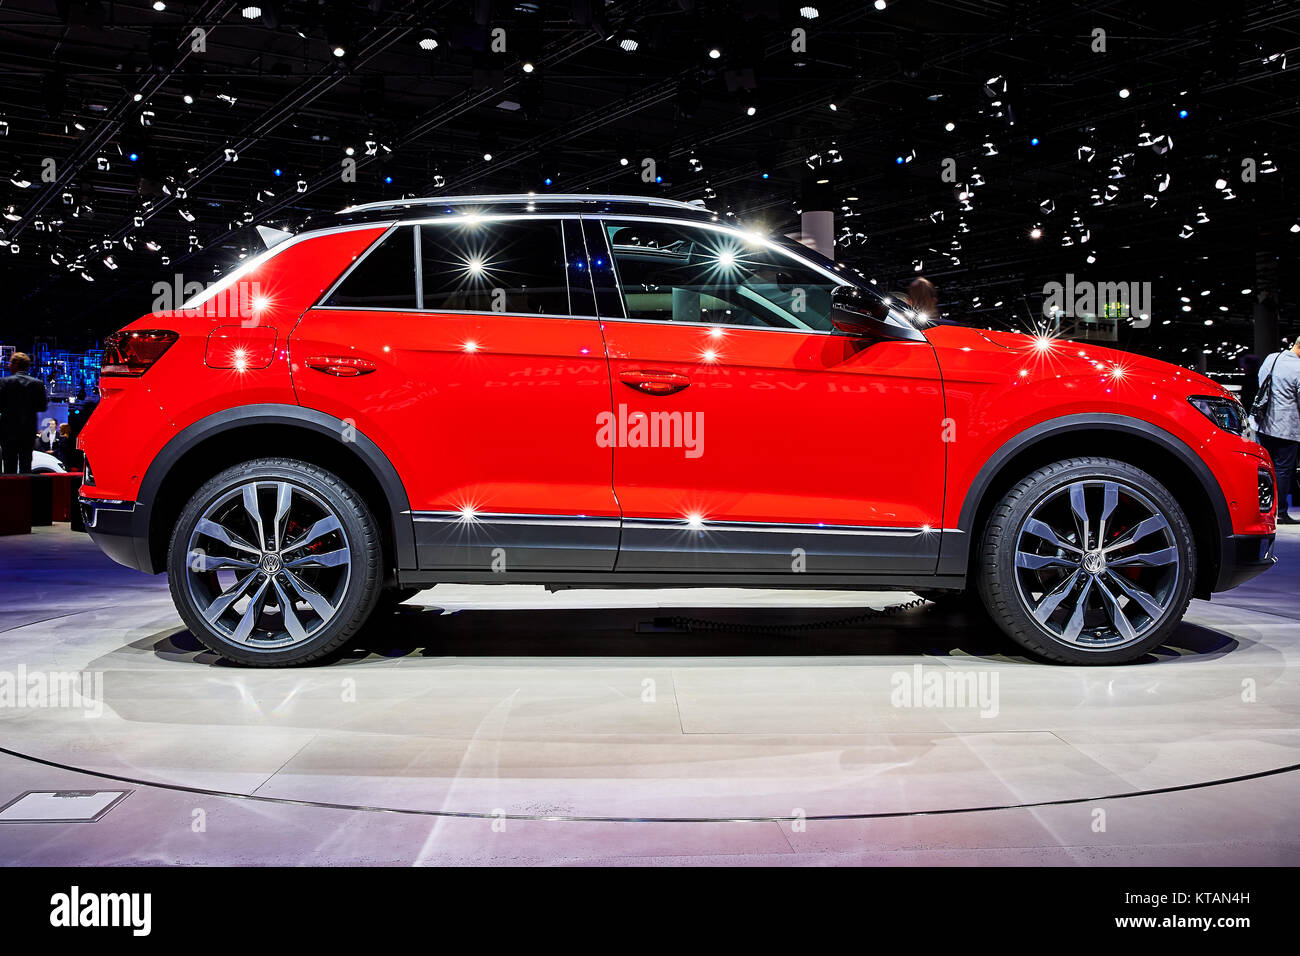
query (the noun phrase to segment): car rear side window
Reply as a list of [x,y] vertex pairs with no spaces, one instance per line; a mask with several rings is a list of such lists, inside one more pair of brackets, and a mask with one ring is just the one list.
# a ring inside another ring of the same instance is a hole
[[486,220],[469,219],[421,226],[422,308],[427,311],[490,312],[559,315],[572,314],[566,279],[566,264],[560,219]]
[[328,298],[324,305],[360,309],[373,308],[417,310],[413,227],[399,227],[380,240],[380,244],[363,257]]

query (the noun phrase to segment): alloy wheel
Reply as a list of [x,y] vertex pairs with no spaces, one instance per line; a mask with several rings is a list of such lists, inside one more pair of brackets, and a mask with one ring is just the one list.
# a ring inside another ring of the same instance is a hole
[[1015,565],[1018,596],[1036,625],[1056,641],[1084,650],[1117,649],[1139,642],[1165,619],[1177,595],[1182,566],[1177,541],[1169,520],[1147,494],[1122,481],[1106,479],[1076,480],[1051,491],[1033,507],[1021,526],[1016,541]]
[[331,621],[345,598],[351,576],[351,549],[340,518],[322,498],[296,482],[280,479],[256,479],[225,490],[204,509],[191,534],[187,551],[186,585],[190,596],[209,628],[226,640],[254,650],[278,650],[309,641]]

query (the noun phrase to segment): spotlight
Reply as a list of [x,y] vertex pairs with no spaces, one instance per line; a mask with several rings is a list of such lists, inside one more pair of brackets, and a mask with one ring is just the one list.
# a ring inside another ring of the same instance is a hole
[[1184,109],[1180,109],[1178,113],[1179,118],[1183,119],[1187,118],[1189,114],[1188,110]]
[[639,50],[642,40],[640,33],[635,27],[626,27],[614,33],[613,38],[619,49],[626,53],[634,53]]
[[262,7],[255,5],[246,5],[241,10],[241,14],[245,19],[252,20],[259,19],[262,15]]
[[721,51],[717,47],[709,48],[708,55],[710,59],[719,59],[721,56]]
[[1118,94],[1121,99],[1126,99],[1130,97],[1131,91],[1127,88],[1122,88]]
[[1036,137],[1032,137],[1030,141],[1030,146],[1035,146],[1039,145],[1040,140]]
[[152,5],[154,10],[159,12],[163,12],[166,8],[166,4],[161,0],[156,0]]
[[425,29],[421,31],[418,40],[418,45],[420,49],[426,52],[433,52],[438,48],[439,44],[436,32],[431,29]]
[[341,4],[329,7],[325,17],[324,30],[327,43],[335,57],[342,58],[347,54],[348,47],[357,32],[356,27],[351,17],[347,12],[347,6]]
[[819,9],[814,6],[804,6],[800,8],[800,14],[803,18],[812,20],[818,18],[820,14]]
[[534,64],[526,60],[522,65],[522,69],[524,73],[533,73],[535,68]]
[[875,0],[874,4],[875,10],[881,11],[885,10],[887,5],[886,0]]

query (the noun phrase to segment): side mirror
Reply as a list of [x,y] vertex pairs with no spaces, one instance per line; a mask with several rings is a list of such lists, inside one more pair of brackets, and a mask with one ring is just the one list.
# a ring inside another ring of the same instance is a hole
[[882,300],[870,293],[852,286],[837,286],[832,291],[830,320],[836,330],[845,334],[863,338],[926,341],[922,333],[916,327],[893,315]]

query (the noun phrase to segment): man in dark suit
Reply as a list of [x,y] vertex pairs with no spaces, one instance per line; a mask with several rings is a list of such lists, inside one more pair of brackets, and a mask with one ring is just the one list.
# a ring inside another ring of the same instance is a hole
[[15,352],[10,360],[11,375],[0,380],[0,454],[4,474],[29,473],[31,469],[37,414],[47,409],[48,399],[44,383],[28,374],[31,359],[25,353]]

